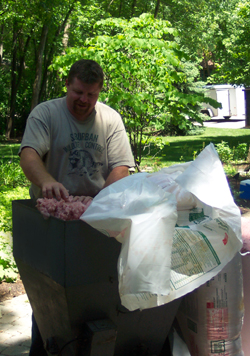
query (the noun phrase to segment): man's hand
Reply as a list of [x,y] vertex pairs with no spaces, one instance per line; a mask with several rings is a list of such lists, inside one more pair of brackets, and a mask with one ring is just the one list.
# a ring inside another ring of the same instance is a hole
[[50,198],[54,197],[59,200],[62,198],[67,201],[69,195],[67,189],[60,183],[55,180],[47,171],[42,160],[38,154],[34,149],[29,147],[26,147],[22,149],[20,156],[20,164],[27,178],[34,184],[39,187],[42,191],[43,197]]
[[77,196],[73,198],[73,201],[81,201],[87,208],[90,205],[93,199],[92,197],[88,196]]
[[68,192],[64,186],[60,183],[56,181],[51,181],[53,182],[44,182],[41,187],[43,197],[45,198],[49,198],[50,199],[55,197],[58,200],[62,199],[61,198],[67,201],[67,200],[69,196]]

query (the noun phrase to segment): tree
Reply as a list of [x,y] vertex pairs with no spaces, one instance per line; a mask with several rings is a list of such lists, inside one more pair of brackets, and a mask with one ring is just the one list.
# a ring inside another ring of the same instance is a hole
[[[178,35],[170,38],[178,43],[180,49],[188,55],[190,60],[196,64],[204,63],[203,69],[205,73],[209,62],[217,63],[217,68],[223,69],[224,80],[230,73],[230,68],[238,66],[239,70],[231,73],[238,79],[240,67],[247,68],[247,61],[242,62],[241,53],[247,57],[247,49],[244,53],[239,46],[240,41],[245,41],[244,36],[240,38],[240,31],[244,34],[244,10],[248,5],[246,0],[224,0],[220,2],[216,0],[149,0],[77,0],[46,0],[38,2],[33,0],[4,0],[0,5],[0,134],[4,133],[7,121],[7,137],[14,133],[14,128],[21,134],[31,107],[42,101],[50,99],[59,95],[62,85],[57,76],[57,72],[48,70],[54,56],[64,53],[65,47],[63,37],[67,28],[67,47],[82,47],[88,39],[100,35],[114,36],[123,33],[125,27],[118,25],[124,19],[130,20],[132,15],[137,17],[147,12],[152,14],[156,21],[170,21],[178,31]],[[104,29],[104,23],[98,27],[96,22],[113,17],[113,24],[107,25]],[[234,47],[239,49],[238,63],[233,55]],[[234,24],[239,20],[240,30]],[[195,74],[192,79],[196,81],[199,77]],[[237,13],[237,3],[242,10]],[[246,26],[248,26],[248,19],[246,10]],[[165,33],[162,41],[169,37]],[[237,42],[234,36],[234,32],[238,37]]]
[[[168,22],[161,20],[155,20],[151,14],[144,14],[137,18],[133,18],[129,21],[111,18],[97,22],[93,29],[100,35],[95,38],[87,40],[83,48],[69,48],[64,57],[58,57],[52,65],[53,69],[61,71],[62,75],[66,73],[73,62],[83,57],[93,59],[102,65],[106,76],[106,85],[100,97],[102,101],[106,102],[121,113],[128,132],[135,159],[140,162],[145,139],[157,134],[170,124],[184,130],[191,126],[193,121],[202,122],[202,117],[198,109],[202,102],[212,100],[205,97],[201,90],[194,87],[192,83],[193,79],[194,66],[189,62],[187,57],[179,48],[174,38],[178,35]],[[196,70],[196,75],[200,74]]]
[[[19,120],[23,114],[26,118],[29,111],[42,100],[46,98],[46,90],[50,85],[47,75],[48,71],[47,68],[51,63],[53,55],[61,53],[63,49],[62,39],[64,33],[64,29],[76,3],[74,0],[66,0],[62,1],[56,0],[52,2],[48,0],[42,2],[28,1],[15,1],[8,0],[2,11],[3,16],[0,19],[0,28],[4,29],[1,38],[3,43],[5,43],[5,62],[1,69],[3,76],[0,81],[4,82],[8,77],[9,66],[11,69],[11,89],[9,95],[3,94],[4,101],[0,105],[0,115],[3,111],[3,116],[7,116],[6,133],[6,137],[9,138],[13,130],[15,120]],[[25,104],[25,108],[20,105],[20,101],[26,100]],[[6,100],[10,101],[7,107]]]
[[[60,14],[59,21],[54,21],[49,17],[43,25],[41,33],[40,42],[37,54],[36,67],[36,74],[33,86],[33,90],[31,108],[32,109],[39,103],[44,94],[46,87],[47,80],[48,68],[52,61],[53,56],[58,48],[63,48],[63,36],[66,25],[70,16],[74,9],[75,3],[68,3],[63,12]],[[48,41],[48,37],[49,29],[52,33],[53,40]],[[58,37],[60,40],[60,46],[58,46]],[[47,45],[46,52],[44,54],[46,44]],[[53,12],[57,10],[54,8]],[[60,3],[62,5],[61,0]]]
[[[15,12],[14,7],[16,5],[13,1],[8,1],[5,5],[5,10],[1,19],[4,24],[5,33],[3,30],[2,36],[3,40],[8,33],[8,29],[11,29],[12,38],[10,42],[10,50],[11,54],[10,59],[10,63],[6,64],[2,71],[2,74],[10,65],[11,73],[10,79],[11,81],[9,100],[9,111],[7,116],[6,131],[6,137],[9,138],[13,123],[15,118],[16,106],[16,98],[19,86],[20,86],[22,76],[24,69],[25,57],[27,53],[27,48],[29,44],[30,40],[30,36],[25,37],[23,34],[29,27],[29,21],[24,21],[26,8],[25,8],[23,2],[18,9],[20,12]],[[23,15],[19,14],[23,11]],[[3,80],[6,78],[4,75]],[[9,48],[6,46],[7,50]],[[32,29],[29,31],[32,32]]]
[[[224,13],[224,19],[225,17],[224,25],[225,29],[217,38],[216,55],[215,59],[216,73],[212,76],[211,81],[218,83],[227,83],[235,85],[243,85],[246,87],[250,87],[250,79],[249,75],[250,63],[250,51],[249,47],[250,27],[250,4],[248,0],[243,0],[234,4],[234,8],[232,10],[229,19],[228,16],[228,12]],[[224,36],[226,32],[227,36]]]

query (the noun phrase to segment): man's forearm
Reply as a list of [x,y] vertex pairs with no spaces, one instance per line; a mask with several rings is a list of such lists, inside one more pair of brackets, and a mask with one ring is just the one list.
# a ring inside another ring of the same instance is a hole
[[22,151],[20,157],[20,164],[26,176],[30,181],[41,189],[43,197],[51,198],[56,197],[59,201],[61,198],[66,199],[68,198],[68,192],[64,186],[60,183],[55,180],[47,171],[42,160],[35,150],[29,147],[25,147]]
[[115,167],[110,173],[105,183],[103,188],[104,188],[117,181],[129,175],[129,171],[127,166],[118,166],[120,167]]
[[23,171],[27,178],[34,184],[41,188],[44,181],[49,181],[47,180],[55,181],[55,179],[47,172],[45,167],[40,157],[34,149],[30,148],[27,147],[22,150],[20,157],[20,164]]

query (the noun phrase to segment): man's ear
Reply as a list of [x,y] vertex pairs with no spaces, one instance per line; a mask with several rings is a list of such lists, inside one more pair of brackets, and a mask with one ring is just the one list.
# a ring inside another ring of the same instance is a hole
[[67,88],[69,86],[68,81],[68,79],[66,79],[65,84]]

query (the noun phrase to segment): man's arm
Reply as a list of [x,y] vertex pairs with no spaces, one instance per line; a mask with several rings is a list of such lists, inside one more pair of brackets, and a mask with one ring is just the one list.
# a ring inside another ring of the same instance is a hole
[[127,166],[117,166],[119,167],[115,167],[110,173],[105,183],[103,188],[104,188],[117,181],[129,175],[129,171]]
[[55,180],[47,171],[42,160],[36,151],[32,148],[28,147],[24,147],[21,152],[20,157],[20,164],[22,169],[27,178],[34,184],[39,187],[42,191],[43,197],[50,198],[56,197],[59,201],[62,198],[67,200],[69,195],[65,187],[60,183]]

